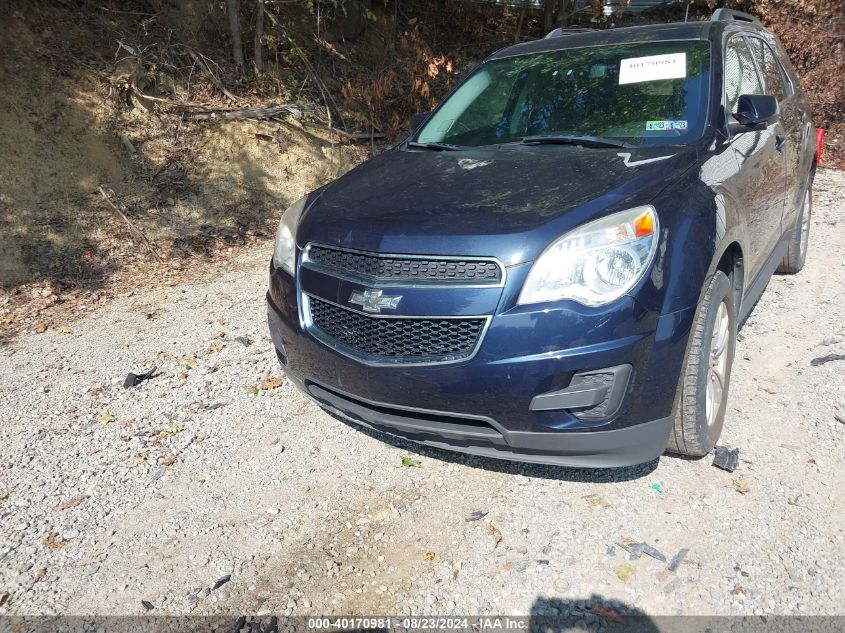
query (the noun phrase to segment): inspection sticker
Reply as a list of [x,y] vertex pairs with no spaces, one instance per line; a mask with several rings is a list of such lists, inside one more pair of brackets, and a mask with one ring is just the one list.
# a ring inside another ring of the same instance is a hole
[[662,80],[683,78],[687,77],[686,64],[686,52],[627,59],[621,60],[619,80],[620,85]]
[[684,130],[688,130],[688,122],[683,120],[673,121],[666,120],[664,121],[647,121],[646,126],[646,131]]

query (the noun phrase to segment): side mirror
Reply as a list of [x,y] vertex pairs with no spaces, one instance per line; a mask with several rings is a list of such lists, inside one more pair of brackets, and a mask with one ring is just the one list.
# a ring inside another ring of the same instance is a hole
[[411,134],[415,134],[420,127],[421,127],[428,117],[430,113],[426,112],[427,113],[419,113],[412,115],[410,122]]
[[731,132],[736,133],[759,129],[765,129],[768,125],[777,121],[780,115],[778,102],[775,97],[767,95],[741,95],[738,102],[737,112],[733,113],[733,117],[739,124],[731,123]]

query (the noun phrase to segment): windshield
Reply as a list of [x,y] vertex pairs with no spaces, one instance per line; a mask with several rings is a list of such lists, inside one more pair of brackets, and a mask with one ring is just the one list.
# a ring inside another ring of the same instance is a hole
[[624,44],[559,50],[492,60],[479,67],[437,110],[415,138],[417,143],[446,143],[459,146],[478,146],[517,142],[527,137],[550,136],[587,136],[619,140],[636,145],[685,144],[700,138],[704,130],[709,92],[710,50],[708,42],[695,40]]

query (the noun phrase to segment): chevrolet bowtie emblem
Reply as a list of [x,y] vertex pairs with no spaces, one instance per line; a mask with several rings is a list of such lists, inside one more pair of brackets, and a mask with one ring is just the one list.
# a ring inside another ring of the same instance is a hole
[[395,309],[403,296],[392,296],[384,295],[382,290],[372,289],[367,288],[363,291],[354,291],[349,298],[349,303],[361,306],[365,312],[379,313],[382,308]]

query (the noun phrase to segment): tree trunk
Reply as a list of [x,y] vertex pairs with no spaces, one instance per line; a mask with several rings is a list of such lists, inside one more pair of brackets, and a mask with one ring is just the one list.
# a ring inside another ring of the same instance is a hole
[[254,62],[256,75],[260,75],[264,69],[262,50],[263,28],[263,23],[265,7],[265,0],[256,0],[256,21],[254,37]]
[[227,7],[229,20],[230,32],[232,40],[232,52],[234,61],[237,65],[242,67],[244,63],[243,49],[240,30],[239,9],[239,0],[227,0]]
[[574,0],[561,0],[560,4],[559,21],[560,25],[565,26],[570,24],[572,18],[572,14],[574,10]]
[[524,0],[521,11],[519,17],[516,32],[514,38],[514,42],[515,44],[519,43],[521,39],[522,29],[524,21],[527,11],[529,0]]
[[555,27],[557,22],[561,1],[562,0],[544,0],[543,7],[544,29],[543,35],[545,35]]

